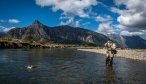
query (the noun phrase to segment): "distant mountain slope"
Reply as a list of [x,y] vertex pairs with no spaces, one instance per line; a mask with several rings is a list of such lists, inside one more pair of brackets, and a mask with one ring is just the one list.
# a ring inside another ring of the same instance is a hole
[[122,48],[124,47],[124,42],[123,44],[122,37],[121,36],[116,34],[115,36],[115,34],[111,34],[107,36],[110,38],[112,38],[113,42],[117,44],[116,45],[119,47],[123,47]]
[[86,29],[80,28],[75,28],[70,26],[64,25],[66,26],[49,27],[46,26],[42,24],[38,21],[37,20],[33,22],[32,25],[28,26],[29,27],[19,28],[15,28],[8,31],[5,36],[6,37],[10,38],[23,39],[28,36],[30,36],[34,39],[38,41],[44,41],[53,43],[70,44],[74,44],[95,45],[101,46],[106,42],[108,38],[104,35],[100,34],[96,32],[91,31]]
[[5,32],[0,32],[0,37],[3,37],[5,34]]
[[125,42],[124,42],[126,47],[131,48],[146,48],[146,45],[145,40],[138,36],[122,36]]
[[115,34],[108,36],[110,37],[120,45],[121,47],[126,48],[141,48],[146,49],[146,41],[139,36],[126,36],[114,35]]

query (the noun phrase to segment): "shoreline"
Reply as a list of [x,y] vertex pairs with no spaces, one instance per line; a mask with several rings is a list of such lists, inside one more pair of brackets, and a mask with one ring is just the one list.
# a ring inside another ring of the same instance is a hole
[[[127,58],[130,59],[137,60],[141,60],[146,61],[146,49],[122,49],[124,50],[119,49],[116,51],[118,51],[115,57]],[[78,49],[76,50],[85,51],[92,52],[96,53],[103,54],[106,56],[106,49]]]
[[[102,47],[94,47],[83,45],[85,46],[81,45],[73,45],[65,44],[67,45],[63,44],[42,44],[34,42],[32,43],[19,42],[13,41],[8,41],[2,40],[4,41],[0,41],[0,49],[22,49],[20,48],[24,49],[22,48],[28,49],[32,49],[36,48],[34,49],[40,48],[44,48],[42,49],[47,48],[76,48],[78,50],[91,52],[103,54],[106,56],[106,49]],[[119,57],[132,59],[137,60],[142,60],[146,61],[146,49],[119,49],[121,48],[117,49],[118,53],[114,56],[117,57]]]
[[61,44],[47,44],[33,43],[19,42],[10,42],[4,41],[0,41],[0,49],[15,49],[28,48],[82,48],[82,46],[80,45],[75,45]]

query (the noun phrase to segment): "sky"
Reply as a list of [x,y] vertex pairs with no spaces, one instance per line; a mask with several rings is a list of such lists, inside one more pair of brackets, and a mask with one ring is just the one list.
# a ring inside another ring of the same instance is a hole
[[13,28],[22,27],[24,27],[30,25],[34,20],[38,20],[45,25],[52,27],[54,26],[63,25],[69,25],[75,27],[79,27],[91,30],[106,35],[112,34],[123,35],[127,36],[138,35],[146,39],[146,0],[0,0],[0,31],[7,31]]

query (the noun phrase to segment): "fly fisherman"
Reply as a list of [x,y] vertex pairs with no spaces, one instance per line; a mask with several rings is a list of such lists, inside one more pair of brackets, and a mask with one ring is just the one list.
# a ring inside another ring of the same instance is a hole
[[113,43],[112,39],[108,39],[107,43],[105,43],[105,47],[107,48],[106,55],[107,53],[106,60],[106,65],[112,65],[113,61],[113,58],[116,53],[117,55],[116,47],[115,43]]

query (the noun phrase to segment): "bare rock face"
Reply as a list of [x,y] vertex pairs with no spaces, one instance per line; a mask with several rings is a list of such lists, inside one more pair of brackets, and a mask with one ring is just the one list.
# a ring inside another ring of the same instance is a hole
[[65,25],[63,26],[49,27],[44,25],[40,22],[37,20],[35,20],[31,25],[23,28],[15,28],[8,31],[5,36],[6,37],[10,38],[23,39],[28,36],[31,36],[34,40],[41,41],[47,41],[48,43],[50,42],[64,44],[80,44],[78,45],[83,44],[87,45],[89,44],[101,46],[106,42],[108,38],[104,35],[100,34],[96,32],[91,31],[86,29],[80,28],[76,28],[69,26]]
[[33,38],[33,39],[37,40],[44,39],[49,39],[48,33],[47,35],[46,32],[49,28],[46,26],[42,24],[38,21],[37,20],[33,22],[32,25],[22,28],[15,28],[8,31],[5,36],[6,37],[10,38],[23,39],[28,36],[32,36]]

